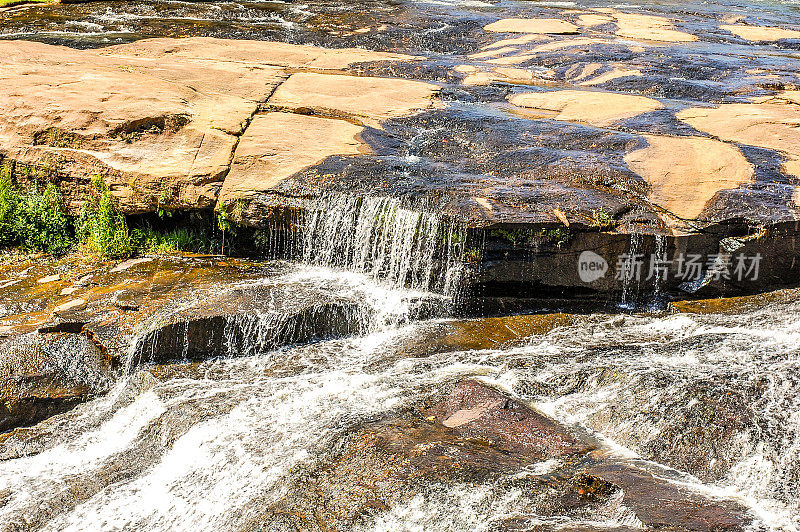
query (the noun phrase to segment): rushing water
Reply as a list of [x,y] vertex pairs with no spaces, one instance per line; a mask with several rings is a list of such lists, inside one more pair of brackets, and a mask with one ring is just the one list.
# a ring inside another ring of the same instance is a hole
[[[595,433],[608,453],[636,463],[643,458],[680,464],[682,442],[692,428],[675,427],[676,420],[702,415],[705,404],[742,414],[744,421],[716,443],[723,465],[667,476],[698,491],[736,499],[755,511],[766,530],[800,530],[800,392],[800,302],[780,303],[764,309],[728,315],[587,315],[514,347],[479,350],[432,349],[419,341],[453,320],[409,321],[409,291],[387,287],[359,274],[313,268],[286,275],[301,283],[316,282],[368,301],[377,309],[365,334],[269,351],[259,355],[133,371],[107,395],[40,424],[33,433],[4,442],[0,467],[0,520],[6,529],[85,530],[243,530],[262,508],[284,496],[298,472],[323,461],[343,432],[362,421],[397,411],[448,383],[474,375],[528,401],[577,430]],[[435,484],[427,491],[362,523],[365,529],[476,530],[517,514],[525,506],[522,494],[490,484]],[[613,500],[584,518],[541,516],[542,524],[637,525],[629,510]],[[741,402],[725,403],[730,396],[739,397]]]
[[[800,531],[800,301],[778,301],[756,310],[701,314],[586,314],[545,333],[518,337],[513,344],[480,349],[481,327],[450,346],[427,340],[464,323],[448,316],[463,272],[465,230],[432,212],[416,211],[397,199],[328,197],[303,220],[299,256],[306,265],[285,267],[280,274],[230,285],[222,294],[198,294],[192,300],[170,302],[132,338],[123,377],[106,395],[0,440],[0,530],[119,530],[148,531],[247,530],[307,472],[324,466],[345,435],[364,422],[392,415],[465,378],[476,377],[530,403],[577,431],[598,441],[602,452],[705,495],[738,501],[757,517],[756,530]],[[332,42],[325,29],[361,26],[360,13],[342,23],[342,2],[216,2],[144,1],[29,8],[9,12],[0,31],[5,39],[23,37],[80,46],[96,46],[159,35],[206,35],[385,48],[385,44],[358,33]],[[358,525],[368,530],[485,530],[505,519],[521,516],[544,527],[639,528],[643,526],[617,496],[584,515],[537,515],[523,492],[500,481],[432,483],[412,498],[376,512]],[[223,315],[218,348],[189,363],[192,314],[213,297],[228,301],[235,312]],[[404,19],[400,3],[370,2],[376,20],[393,19],[412,33],[402,51],[422,49],[429,41],[416,39],[445,23]],[[317,335],[295,337],[297,308],[323,312],[342,308],[342,328],[311,331]],[[508,7],[502,2],[420,0],[429,10],[469,9],[477,21],[487,12]],[[621,306],[631,311],[639,290],[632,274],[625,285]],[[704,10],[698,3],[664,2],[657,9]],[[642,250],[642,235],[631,235],[630,254]],[[666,239],[656,239],[656,256],[666,253]],[[556,466],[546,461],[533,468],[544,473]],[[513,322],[491,325],[513,330]],[[539,3],[568,7],[572,2]],[[178,362],[156,366],[160,358]]]

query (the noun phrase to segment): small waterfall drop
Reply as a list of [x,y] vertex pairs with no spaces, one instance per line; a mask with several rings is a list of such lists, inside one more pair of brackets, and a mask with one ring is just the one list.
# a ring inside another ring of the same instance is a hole
[[631,233],[628,250],[626,256],[620,258],[620,269],[619,273],[622,283],[622,295],[619,307],[626,309],[633,309],[635,305],[635,300],[643,273],[644,263],[642,249],[643,238],[641,233]]
[[375,197],[352,197],[341,195],[326,198],[312,203],[303,225],[302,246],[302,261],[308,264],[346,269],[383,279],[391,285],[415,290],[434,291],[454,296],[464,271],[463,262],[466,238],[466,228],[432,211],[411,209],[398,199]]

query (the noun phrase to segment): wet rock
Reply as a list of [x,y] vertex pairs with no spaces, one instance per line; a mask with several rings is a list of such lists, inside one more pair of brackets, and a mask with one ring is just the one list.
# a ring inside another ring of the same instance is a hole
[[[635,529],[706,530],[743,530],[750,520],[736,503],[708,499],[637,468],[601,457],[602,453],[593,452],[560,425],[498,391],[475,381],[462,381],[445,398],[431,399],[432,404],[388,419],[360,424],[336,443],[332,455],[310,470],[298,470],[286,497],[260,513],[245,529],[281,529],[294,526],[312,530],[341,530],[370,523],[411,500],[445,498],[448,489],[456,490],[465,484],[505,493],[516,492],[513,505],[517,517],[494,522],[492,530],[526,530],[530,524],[547,522],[547,516],[559,516],[560,522],[582,531],[581,518],[595,522],[612,517],[636,524]],[[552,466],[540,460],[545,457],[559,457]]]
[[[389,419],[364,424],[345,436],[334,456],[318,468],[302,476],[284,501],[269,508],[252,525],[261,529],[284,526],[295,519],[313,529],[345,529],[387,509],[392,505],[427,491],[425,486],[463,482],[478,483],[491,481],[540,461],[544,456],[578,457],[589,449],[577,443],[567,430],[542,415],[486,386],[474,381],[467,381],[457,385],[453,393],[417,413],[407,413]],[[473,408],[472,412],[456,427],[449,427],[438,418],[451,419],[453,415],[463,416],[463,407]],[[562,494],[575,493],[585,482],[577,478]],[[533,483],[530,490],[546,492],[546,483]],[[502,403],[489,406],[486,401],[498,401]]]
[[470,439],[481,439],[492,443],[499,451],[522,455],[537,460],[588,452],[589,448],[574,439],[565,428],[528,407],[477,381],[466,381],[458,384],[443,402],[424,411],[423,415],[428,419],[432,419],[453,430],[458,436]]
[[55,414],[65,411],[93,396],[105,392],[113,381],[110,364],[101,351],[87,335],[63,332],[53,333],[33,333],[0,341],[0,387],[2,404],[0,408],[0,432],[4,432],[19,426],[29,426]]
[[750,521],[745,510],[736,503],[723,500],[715,500],[691,493],[669,482],[657,478],[643,471],[624,466],[603,463],[586,469],[588,473],[599,477],[622,489],[623,497],[622,503],[632,511],[640,521],[650,528],[657,530],[665,529],[702,531],[745,530]]
[[289,312],[258,313],[258,304],[253,304],[249,292],[243,292],[240,297],[245,298],[246,306],[255,308],[253,313],[241,310],[231,300],[210,302],[202,307],[171,318],[169,324],[155,327],[152,331],[138,338],[132,353],[134,367],[146,363],[160,364],[172,360],[205,360],[216,357],[251,356],[266,353],[279,347],[322,339],[362,333],[364,309],[355,304],[318,303],[301,306]]

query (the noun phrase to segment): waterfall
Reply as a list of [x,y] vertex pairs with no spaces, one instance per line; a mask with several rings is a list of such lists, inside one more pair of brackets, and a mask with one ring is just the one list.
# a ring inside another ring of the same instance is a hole
[[658,266],[654,268],[653,277],[653,306],[656,307],[663,304],[661,291],[664,283],[669,273],[666,267],[669,263],[666,256],[668,251],[667,237],[664,235],[655,235],[655,245],[654,260]]
[[638,293],[639,283],[641,279],[643,265],[642,245],[643,239],[641,233],[630,233],[630,240],[626,259],[621,264],[622,295],[620,307],[627,309],[633,309],[635,294]]
[[302,228],[302,261],[309,264],[346,269],[386,280],[390,285],[407,287],[414,290],[435,291],[453,295],[464,272],[463,262],[466,234],[464,227],[434,212],[411,209],[398,199],[375,197],[357,198],[341,195],[317,200],[310,207]]

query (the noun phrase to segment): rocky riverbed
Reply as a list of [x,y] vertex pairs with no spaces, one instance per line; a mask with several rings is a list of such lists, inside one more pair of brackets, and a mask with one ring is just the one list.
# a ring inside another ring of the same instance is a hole
[[98,265],[73,258],[50,261],[6,258],[1,348],[3,406],[0,451],[3,530],[167,529],[286,530],[414,529],[439,530],[796,530],[798,454],[797,406],[797,290],[737,299],[677,302],[664,314],[545,313],[465,319],[451,317],[447,297],[379,284],[362,274],[271,261],[266,263],[210,257],[146,258]]
[[[346,217],[375,216],[361,210],[361,199],[385,198],[414,211],[432,212],[462,226],[467,235],[462,251],[473,293],[584,296],[660,291],[711,295],[750,292],[793,283],[797,280],[798,163],[798,32],[792,7],[781,4],[664,4],[624,8],[588,3],[357,3],[344,15],[337,3],[94,3],[9,8],[2,12],[2,80],[11,88],[1,100],[0,153],[22,180],[56,181],[74,213],[97,175],[110,186],[122,212],[132,214],[173,210],[215,210],[241,224],[264,230],[302,232],[301,217],[321,211],[328,225],[344,223],[332,204],[345,202]],[[644,269],[655,255],[664,265],[644,286],[615,271],[621,255],[641,256]],[[595,252],[612,272],[598,279],[578,276],[581,252]],[[700,264],[700,270],[682,267],[688,256]]]
[[0,172],[21,188],[55,184],[72,216],[101,183],[129,223],[229,226],[237,256],[144,254],[127,260],[103,260],[79,252],[58,257],[7,252],[0,262],[0,530],[263,530],[800,531],[799,230],[800,218],[800,17],[793,3],[667,2],[621,5],[598,2],[448,1],[266,2],[123,1],[0,7]]

